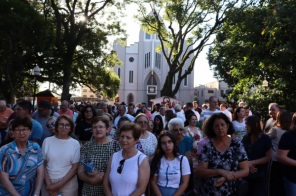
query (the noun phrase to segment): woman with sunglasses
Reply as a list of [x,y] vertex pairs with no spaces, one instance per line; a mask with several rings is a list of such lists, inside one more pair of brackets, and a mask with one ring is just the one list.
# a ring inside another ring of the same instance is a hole
[[171,132],[162,131],[159,136],[157,149],[155,154],[151,162],[151,187],[153,191],[156,196],[167,195],[182,195],[186,189],[188,185],[191,171],[190,170],[190,166],[187,158],[183,155],[179,155],[176,140],[174,136]]
[[141,133],[141,128],[137,125],[133,123],[127,123],[120,128],[119,133],[119,140],[122,150],[119,151],[113,154],[109,160],[106,173],[105,173],[103,182],[103,186],[105,194],[109,196],[113,195],[120,196],[118,195],[127,196],[125,195],[135,196],[144,195],[149,179],[150,173],[150,169],[148,160],[146,156],[134,147],[138,141],[140,137]]
[[42,146],[42,151],[44,162],[45,168],[45,183],[42,189],[42,196],[53,195],[60,193],[64,196],[76,196],[78,193],[78,186],[77,179],[76,175],[79,164],[80,154],[80,145],[78,141],[70,137],[74,130],[74,124],[73,119],[65,115],[60,115],[55,124],[55,135],[45,139]]

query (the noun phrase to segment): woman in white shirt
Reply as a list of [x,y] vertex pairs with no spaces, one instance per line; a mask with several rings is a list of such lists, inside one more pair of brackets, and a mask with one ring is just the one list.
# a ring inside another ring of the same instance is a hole
[[65,115],[60,115],[55,124],[55,128],[56,132],[54,136],[49,137],[44,140],[42,147],[42,152],[44,160],[45,170],[45,183],[42,189],[42,196],[62,194],[64,196],[74,196],[78,195],[78,186],[76,174],[77,172],[80,156],[80,145],[78,141],[69,136],[74,132],[74,124],[73,119]]
[[233,139],[237,139],[241,141],[246,134],[246,128],[245,119],[244,121],[245,115],[244,109],[243,107],[239,107],[235,109],[233,115],[233,122],[232,120],[233,127],[235,131],[235,132],[232,136]]
[[188,160],[185,156],[178,154],[178,149],[174,135],[172,133],[165,131],[160,133],[156,152],[151,162],[151,175],[152,179],[151,182],[151,186],[153,191],[156,196],[167,195],[182,195],[186,189],[188,185],[191,172],[190,171],[190,166]]
[[142,150],[138,147],[136,147],[146,155],[151,157],[155,152],[155,150],[157,146],[157,139],[155,135],[148,131],[148,126],[149,120],[147,116],[145,114],[141,113],[136,116],[134,122],[140,126],[141,128],[141,134],[139,139],[140,145],[136,145],[139,146],[141,146]]
[[131,196],[135,196],[144,195],[149,179],[150,171],[149,163],[147,158],[144,154],[137,150],[134,146],[138,141],[141,134],[141,128],[137,125],[133,123],[127,123],[120,128],[119,133],[119,140],[122,150],[115,153],[113,155],[109,160],[106,173],[105,172],[103,183],[103,187],[105,195],[110,196],[124,196],[128,195]]

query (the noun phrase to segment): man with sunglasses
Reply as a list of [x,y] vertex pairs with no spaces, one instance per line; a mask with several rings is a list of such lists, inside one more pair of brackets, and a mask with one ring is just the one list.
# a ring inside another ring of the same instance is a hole
[[52,135],[51,131],[46,127],[46,124],[49,117],[52,116],[58,117],[59,115],[58,113],[53,111],[52,108],[52,106],[50,102],[46,100],[41,100],[38,105],[38,109],[32,114],[32,118],[39,122],[42,126],[42,130],[43,130],[41,139],[41,143],[42,143],[44,139]]
[[33,119],[32,120],[31,114],[32,104],[28,101],[24,100],[18,102],[15,107],[15,116],[18,117],[24,118],[27,117],[31,119],[32,123],[32,131],[30,136],[29,139],[31,141],[37,142],[40,146],[42,134],[43,132],[41,124],[37,121]]

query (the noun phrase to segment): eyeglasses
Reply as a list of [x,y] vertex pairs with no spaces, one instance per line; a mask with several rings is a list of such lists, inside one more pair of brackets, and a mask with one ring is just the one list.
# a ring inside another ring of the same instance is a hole
[[69,129],[71,127],[70,124],[66,124],[60,123],[58,125],[59,128],[64,128]]
[[95,130],[99,129],[103,129],[107,127],[104,126],[94,126],[93,129]]
[[174,133],[175,132],[183,132],[184,129],[182,128],[178,128],[180,129],[172,129]]
[[146,121],[137,121],[137,124],[147,125],[149,123]]
[[118,166],[117,171],[120,175],[122,172],[125,161],[125,159],[122,159],[119,163],[119,168]]
[[85,113],[92,113],[94,111],[90,110],[85,110]]
[[19,133],[24,132],[22,133],[27,133],[31,130],[27,129],[16,129],[12,130],[16,133]]
[[53,122],[46,125],[47,128],[54,127],[55,126],[55,122]]

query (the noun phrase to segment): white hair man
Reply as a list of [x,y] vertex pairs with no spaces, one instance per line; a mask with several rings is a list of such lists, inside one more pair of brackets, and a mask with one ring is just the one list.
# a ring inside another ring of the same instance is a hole
[[[8,124],[8,122],[7,122],[9,118],[14,112],[13,110],[7,107],[6,102],[5,100],[0,100],[0,134],[1,132],[0,142],[1,144],[3,140],[4,141],[6,135],[6,131]],[[2,137],[2,140],[1,139]]]
[[186,119],[185,118],[184,112],[182,112],[182,106],[180,104],[176,104],[174,108],[175,110],[176,117],[181,119],[181,121],[182,119],[184,123]]

